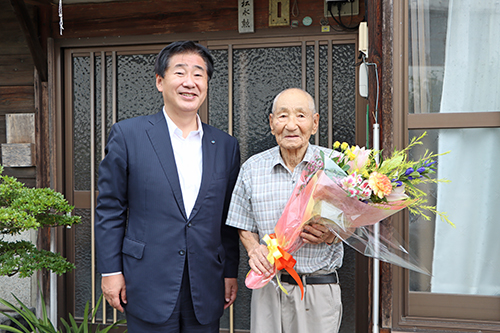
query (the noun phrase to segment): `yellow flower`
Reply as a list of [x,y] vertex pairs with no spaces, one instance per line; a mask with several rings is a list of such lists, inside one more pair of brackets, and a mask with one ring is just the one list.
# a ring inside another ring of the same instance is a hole
[[369,175],[368,183],[374,194],[381,198],[381,199],[388,195],[392,192],[392,187],[391,182],[387,176],[383,174],[381,174],[377,172],[374,172]]
[[355,159],[356,157],[356,156],[352,151],[348,149],[346,152],[346,153],[351,161]]
[[346,150],[349,146],[348,143],[344,142],[343,142],[340,147],[341,147],[342,151]]
[[333,148],[336,149],[340,147],[340,143],[341,142],[337,141],[333,144]]

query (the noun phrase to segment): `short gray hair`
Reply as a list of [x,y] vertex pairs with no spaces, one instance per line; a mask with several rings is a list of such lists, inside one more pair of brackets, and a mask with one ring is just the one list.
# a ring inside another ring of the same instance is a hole
[[314,100],[310,94],[306,91],[300,88],[289,88],[287,89],[286,89],[277,94],[273,101],[272,106],[271,113],[273,113],[274,114],[276,110],[276,104],[279,97],[285,92],[291,90],[297,90],[301,91],[307,95],[309,102],[309,107],[312,111],[313,114],[317,113],[317,111],[315,107],[315,103]]

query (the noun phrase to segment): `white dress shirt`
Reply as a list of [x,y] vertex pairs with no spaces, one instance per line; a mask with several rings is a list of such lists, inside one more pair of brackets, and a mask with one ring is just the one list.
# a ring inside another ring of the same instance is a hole
[[196,201],[201,184],[202,172],[202,142],[203,132],[201,120],[197,114],[198,130],[190,132],[186,138],[183,138],[183,133],[168,116],[164,109],[164,114],[167,122],[178,174],[186,215],[189,218]]

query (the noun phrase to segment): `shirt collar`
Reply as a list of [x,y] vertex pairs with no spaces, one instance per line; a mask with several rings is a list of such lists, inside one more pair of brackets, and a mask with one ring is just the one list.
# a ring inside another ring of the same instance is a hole
[[[174,134],[182,138],[183,134],[181,130],[175,124],[168,115],[165,110],[165,107],[163,107],[163,113],[165,117],[167,124],[170,136],[174,135]],[[204,137],[203,136],[203,129],[201,121],[197,113],[196,117],[197,117],[198,130],[197,131],[193,131],[189,134],[191,135],[195,134],[199,134],[200,138]]]
[[[276,146],[274,151],[273,152],[273,162],[271,168],[271,172],[277,165],[281,165],[285,168],[287,167],[286,166],[282,157],[280,153],[280,147]],[[305,162],[306,163],[310,162],[314,157],[317,151],[317,150],[316,146],[314,146],[308,143],[308,146],[305,154],[303,159],[299,164],[299,165]]]

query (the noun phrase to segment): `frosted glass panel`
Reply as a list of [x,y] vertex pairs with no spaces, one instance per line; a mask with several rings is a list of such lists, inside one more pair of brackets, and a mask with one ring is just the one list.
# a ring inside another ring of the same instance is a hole
[[[354,65],[355,53],[354,44],[339,44],[332,46],[332,107],[333,141],[347,142],[350,144],[355,144],[355,95],[356,91],[355,82],[355,69]],[[321,146],[328,147],[328,45],[319,45],[319,105],[316,106],[317,110],[320,115],[319,134],[319,141]],[[306,51],[306,90],[315,98],[314,46],[307,46]],[[310,141],[314,144],[314,137]]]
[[91,290],[91,234],[90,209],[75,209],[75,215],[80,216],[81,218],[81,223],[74,227],[75,233],[75,284],[75,300],[76,316],[81,317],[83,316],[85,305],[86,302],[91,300],[92,291]]
[[117,70],[118,74],[117,80],[118,88],[118,114],[117,121],[143,115],[158,113],[163,103],[162,94],[157,90],[155,81],[154,64],[156,58],[156,54],[141,54],[139,55],[122,55],[118,56],[118,66]]
[[[354,44],[341,44],[332,46],[332,106],[333,142],[337,141],[355,144],[355,94],[356,90],[355,83],[355,69],[354,65],[355,55],[355,51]],[[344,246],[344,257],[343,264],[338,273],[341,282],[342,290],[343,315],[340,330],[341,333],[355,332],[355,279],[356,251],[347,246]],[[327,110],[327,106],[322,105],[321,112],[321,117],[325,119],[320,140],[321,145],[327,146],[328,142]],[[322,78],[321,90],[325,91],[321,97],[323,101],[328,101],[327,88],[324,77],[327,73],[327,61],[320,61]],[[327,59],[327,46],[320,46],[320,59],[324,58]]]
[[[75,57],[73,60],[73,73],[74,77],[73,86],[73,114],[74,130],[73,137],[75,153],[74,152],[75,186],[75,190],[90,190],[91,175],[90,172],[90,152],[91,134],[90,132],[91,120],[90,78],[91,69],[90,65],[91,57]],[[95,110],[94,117],[95,125],[94,129],[95,133],[95,162],[94,160],[95,174],[94,176],[97,180],[97,172],[98,166],[102,158],[101,152],[102,138],[101,132],[102,98],[102,67],[101,56],[94,56],[94,71],[95,97],[94,106]],[[106,56],[105,73],[105,93],[106,103],[105,110],[107,118],[106,122],[108,127],[111,125],[112,93],[111,85],[112,75],[112,62],[110,56]]]
[[74,181],[76,190],[90,190],[90,99],[90,57],[78,57],[73,59],[73,122],[74,126],[73,130],[74,144]]
[[234,97],[234,135],[239,140],[242,159],[244,161],[256,153],[261,152],[276,145],[276,142],[270,131],[269,118],[274,97],[285,88],[301,87],[301,47],[282,48],[248,49],[234,50]]
[[209,124],[228,133],[228,113],[229,109],[228,86],[228,50],[212,50],[211,52],[214,62],[215,71],[209,83],[208,104],[209,102]]
[[355,144],[355,94],[356,90],[355,83],[355,49],[354,44],[346,44],[342,45],[333,45],[332,56],[332,62],[333,86],[332,90],[333,118],[333,141],[346,142],[350,144]]

